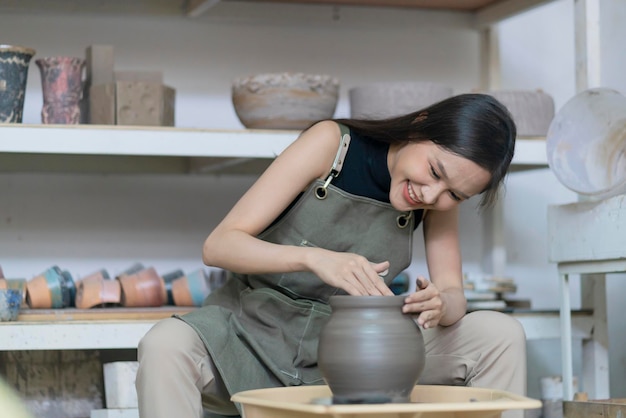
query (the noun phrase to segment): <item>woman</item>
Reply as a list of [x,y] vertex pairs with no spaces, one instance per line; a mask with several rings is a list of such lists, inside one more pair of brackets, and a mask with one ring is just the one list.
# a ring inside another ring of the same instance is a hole
[[240,412],[228,399],[233,393],[254,388],[324,383],[315,362],[319,330],[329,317],[328,297],[339,292],[354,295],[392,295],[388,283],[411,263],[412,232],[422,221],[429,278],[419,277],[417,291],[407,296],[403,310],[415,315],[424,332],[427,357],[420,383],[480,386],[525,393],[525,337],[518,322],[494,311],[466,314],[458,233],[458,204],[481,193],[483,206],[493,202],[513,157],[516,129],[507,109],[489,95],[467,94],[450,98],[409,115],[378,121],[348,120],[320,121],[306,130],[268,168],[208,237],[203,248],[203,262],[233,272],[224,287],[210,295],[202,308],[184,316],[161,321],[140,341],[137,383],[141,417],[202,417],[202,404],[215,414],[236,415]]

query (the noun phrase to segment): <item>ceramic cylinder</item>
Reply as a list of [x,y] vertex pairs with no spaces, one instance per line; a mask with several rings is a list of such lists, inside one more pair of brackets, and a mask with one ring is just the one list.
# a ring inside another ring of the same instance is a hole
[[21,123],[22,119],[29,64],[31,59],[36,54],[34,49],[18,46],[0,44],[0,123]]
[[369,403],[408,402],[411,392],[424,368],[425,360],[425,348],[421,331],[410,315],[401,312],[405,296],[332,296],[329,302],[333,312],[321,332],[318,349],[318,364],[323,377],[333,393],[334,403]]
[[81,111],[80,104],[83,94],[83,70],[86,62],[81,58],[69,57],[46,57],[35,61],[41,72],[43,96],[42,119],[43,124],[79,124],[81,119]]

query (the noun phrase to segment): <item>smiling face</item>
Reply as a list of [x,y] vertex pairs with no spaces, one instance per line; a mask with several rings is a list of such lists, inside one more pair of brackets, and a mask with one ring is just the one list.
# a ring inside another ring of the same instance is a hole
[[429,141],[390,146],[388,158],[388,166],[391,176],[390,202],[395,209],[403,211],[419,209],[448,210],[484,190],[490,179],[490,173],[470,160],[451,153]]

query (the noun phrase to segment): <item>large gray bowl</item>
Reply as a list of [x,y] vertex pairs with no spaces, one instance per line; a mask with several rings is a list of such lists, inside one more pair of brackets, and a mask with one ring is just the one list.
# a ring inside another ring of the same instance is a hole
[[452,96],[453,92],[452,88],[441,84],[429,82],[380,82],[354,87],[349,90],[350,112],[352,118],[375,119],[398,116],[414,112],[435,103]]

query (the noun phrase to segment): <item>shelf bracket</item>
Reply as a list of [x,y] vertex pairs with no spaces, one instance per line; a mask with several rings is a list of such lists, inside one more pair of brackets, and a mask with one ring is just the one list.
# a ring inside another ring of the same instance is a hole
[[185,5],[185,13],[187,17],[193,18],[198,17],[205,13],[220,2],[220,0],[186,0]]

